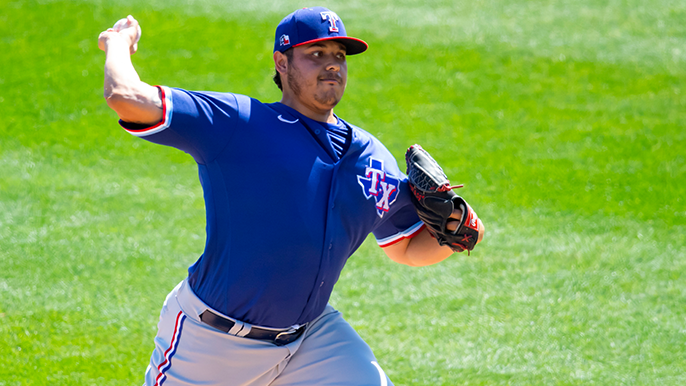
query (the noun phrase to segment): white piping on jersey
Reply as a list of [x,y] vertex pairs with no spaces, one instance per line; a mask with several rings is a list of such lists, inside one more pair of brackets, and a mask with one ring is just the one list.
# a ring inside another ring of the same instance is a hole
[[299,120],[300,119],[296,119],[293,121],[286,120],[286,119],[281,116],[283,115],[279,115],[277,118],[281,121],[286,123],[293,124],[298,122]]
[[403,231],[399,232],[395,234],[379,240],[377,240],[378,245],[382,247],[388,246],[401,239],[413,237],[422,227],[424,224],[421,220],[409,228]]

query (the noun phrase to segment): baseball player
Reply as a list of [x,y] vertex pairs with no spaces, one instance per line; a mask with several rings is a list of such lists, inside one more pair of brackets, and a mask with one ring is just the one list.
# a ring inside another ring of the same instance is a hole
[[[233,93],[199,92],[163,86],[150,86],[139,79],[129,56],[136,52],[142,29],[131,15],[100,34],[97,44],[106,54],[104,91],[108,105],[116,112],[125,131],[150,142],[175,147],[191,155],[197,163],[206,206],[207,236],[204,252],[188,271],[188,275],[167,297],[162,308],[154,348],[145,376],[145,385],[392,385],[368,346],[327,301],[345,263],[371,232],[390,259],[413,267],[434,264],[463,249],[443,242],[440,233],[431,234],[419,217],[415,205],[421,205],[426,196],[412,194],[407,179],[387,149],[372,135],[334,114],[333,109],[343,96],[347,80],[347,56],[363,53],[369,46],[364,41],[348,36],[339,15],[323,7],[299,9],[284,18],[276,28],[273,56],[276,72],[274,80],[283,93],[281,102],[267,103]],[[443,220],[453,232],[471,222],[479,240],[483,235],[483,226],[466,204],[451,207]],[[245,179],[265,187],[247,192]]]

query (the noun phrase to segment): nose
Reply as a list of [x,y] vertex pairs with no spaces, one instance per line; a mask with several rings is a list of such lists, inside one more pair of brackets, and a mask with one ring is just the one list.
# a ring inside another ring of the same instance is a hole
[[339,64],[335,61],[331,61],[333,62],[328,63],[326,67],[326,70],[329,71],[336,71],[336,72],[340,70],[340,64]]
[[329,61],[326,66],[326,70],[329,71],[336,71],[336,72],[340,71],[340,64],[338,59],[335,54],[333,54],[329,56]]

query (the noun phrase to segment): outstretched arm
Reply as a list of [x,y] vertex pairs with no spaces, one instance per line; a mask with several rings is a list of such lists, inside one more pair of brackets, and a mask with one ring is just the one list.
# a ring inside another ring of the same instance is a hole
[[106,53],[104,88],[104,96],[109,107],[113,109],[123,121],[148,125],[152,125],[161,121],[163,117],[162,103],[158,88],[149,85],[141,80],[133,66],[130,56],[137,51],[137,43],[141,32],[138,22],[131,15],[119,21],[114,27],[102,32],[98,38],[98,47]]

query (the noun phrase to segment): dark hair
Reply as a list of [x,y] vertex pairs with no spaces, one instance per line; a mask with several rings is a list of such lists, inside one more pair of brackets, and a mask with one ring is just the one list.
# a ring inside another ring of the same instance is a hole
[[[283,91],[283,88],[280,75],[278,71],[275,70],[275,75],[273,76],[273,80],[280,90]],[[283,52],[286,56],[287,57],[289,62],[291,62],[293,55],[293,51],[292,47]]]

